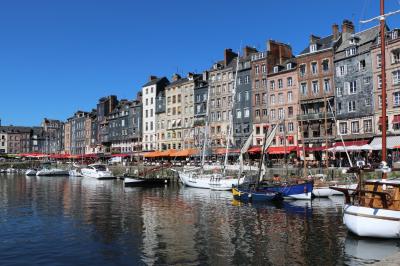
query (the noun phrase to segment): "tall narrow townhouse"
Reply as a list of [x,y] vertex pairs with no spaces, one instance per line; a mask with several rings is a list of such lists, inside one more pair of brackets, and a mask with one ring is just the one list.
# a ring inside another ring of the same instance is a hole
[[[320,161],[325,158],[323,151],[327,146],[334,141],[335,135],[334,114],[331,110],[330,105],[333,110],[335,106],[333,85],[334,73],[334,65],[333,61],[334,47],[340,40],[340,35],[337,24],[332,26],[332,34],[326,37],[321,38],[311,34],[308,47],[303,50],[297,57],[298,80],[300,92],[300,113],[298,117],[301,133],[301,155],[303,150],[306,152],[306,159]],[[347,21],[344,25],[344,30],[350,32],[354,32],[354,28],[351,22]]]
[[[155,76],[150,76],[149,82],[142,86],[143,110],[143,151],[151,151],[157,149],[156,122],[156,115],[157,109],[161,114],[165,108],[165,101],[164,92],[165,88],[169,83],[168,79],[164,77],[159,78]],[[156,102],[156,99],[160,99]]]
[[204,146],[204,142],[206,137],[206,123],[208,119],[207,108],[208,86],[207,80],[208,72],[204,71],[202,79],[197,82],[194,88],[194,144],[196,148],[201,148]]
[[338,145],[341,145],[341,137],[345,140],[351,141],[350,145],[362,145],[368,143],[373,137],[374,106],[373,97],[372,64],[371,49],[377,39],[379,32],[379,26],[374,27],[354,34],[350,31],[346,31],[346,21],[344,21],[342,28],[342,39],[341,43],[335,50],[334,58],[335,68],[335,95],[336,101],[337,135],[336,140]]
[[230,49],[225,49],[224,54],[224,60],[214,63],[212,67],[209,71],[208,84],[208,91],[210,100],[209,109],[210,133],[211,147],[225,147],[229,130],[230,122],[230,118],[232,114],[232,94],[234,83],[234,77],[236,66],[236,60],[238,55]]
[[[390,149],[397,145],[400,145],[400,69],[400,29],[394,29],[390,31],[386,28],[385,40],[386,44],[385,54],[386,68],[386,87],[387,95],[386,99],[387,107],[387,121],[386,125],[387,129],[387,147]],[[375,132],[376,136],[370,144],[380,146],[382,141],[381,139],[382,130],[382,92],[381,61],[380,38],[379,36],[372,49],[371,55],[372,55],[373,82],[374,86],[375,122]]]
[[[236,97],[233,106],[233,147],[240,148],[245,142],[249,136],[252,130],[252,115],[251,117],[252,109],[252,93],[251,70],[251,56],[259,51],[255,49],[247,46],[243,50],[243,54],[240,58],[237,66]],[[220,102],[217,97],[216,105],[218,106],[224,102],[224,96]],[[227,116],[225,111],[222,111],[222,119],[225,119]],[[217,120],[220,114],[217,113]]]
[[268,74],[273,72],[272,71],[273,66],[284,63],[288,59],[292,58],[292,51],[289,45],[272,40],[267,41],[267,47],[266,51],[255,53],[251,55],[251,69],[252,91],[252,107],[253,139],[253,145],[260,147],[253,150],[259,152],[260,148],[263,143],[263,139],[265,132],[268,128],[268,91],[267,84]]
[[142,93],[141,91],[137,93],[137,95],[136,99],[132,101],[132,103],[129,109],[129,116],[128,121],[129,127],[128,129],[130,137],[132,141],[131,143],[132,145],[130,150],[133,152],[137,152],[142,150],[142,116],[143,118],[142,111]]
[[275,65],[268,77],[269,83],[270,84],[268,93],[269,99],[268,111],[269,115],[269,123],[271,128],[278,126],[276,135],[267,153],[277,158],[283,158],[288,155],[294,156],[295,157],[297,153],[298,137],[298,129],[297,116],[300,108],[299,105],[299,96],[297,76],[297,66],[295,58],[292,58],[280,64]]

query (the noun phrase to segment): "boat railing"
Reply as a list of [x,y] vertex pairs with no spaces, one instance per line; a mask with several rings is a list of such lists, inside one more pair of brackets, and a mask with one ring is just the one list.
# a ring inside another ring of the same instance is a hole
[[367,204],[371,208],[381,208],[388,209],[392,202],[392,197],[390,193],[386,192],[370,190],[353,189],[347,188],[329,187],[332,189],[339,191],[343,193],[345,197],[345,203],[354,205],[358,204],[363,203],[362,206]]

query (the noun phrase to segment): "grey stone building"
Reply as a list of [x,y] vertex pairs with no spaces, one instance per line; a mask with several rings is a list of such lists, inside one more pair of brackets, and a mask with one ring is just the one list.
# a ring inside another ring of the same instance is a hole
[[108,116],[107,121],[108,119],[108,141],[111,142],[111,153],[127,153],[131,151],[131,141],[129,129],[129,114],[131,102],[123,98],[114,109]]
[[203,79],[196,84],[194,88],[194,146],[200,149],[203,145],[205,136],[205,128],[207,118],[208,120],[207,113],[207,108],[208,86],[207,79],[208,73],[206,70],[203,74]]
[[335,86],[337,129],[337,140],[340,140],[339,135],[342,135],[344,139],[368,139],[373,137],[373,131],[372,127],[373,123],[374,108],[373,93],[373,77],[372,67],[371,48],[379,33],[379,26],[378,26],[353,34],[350,32],[342,32],[342,43],[335,50],[334,58],[335,68]]
[[41,124],[41,126],[43,129],[43,135],[44,139],[43,152],[47,154],[57,154],[61,153],[64,149],[64,123],[61,121],[52,119],[44,118]]
[[99,99],[96,110],[97,110],[97,144],[96,151],[101,153],[110,152],[111,143],[108,139],[108,123],[107,118],[110,113],[114,110],[118,103],[118,99],[115,95],[111,95],[106,97]]
[[252,93],[251,70],[251,55],[257,53],[257,50],[246,46],[243,50],[243,56],[240,58],[238,66],[236,86],[236,99],[233,103],[233,147],[240,148],[244,143],[250,134],[252,130]]
[[80,111],[78,111],[74,114],[75,115],[67,120],[70,122],[71,128],[71,142],[70,144],[71,154],[78,155],[82,155],[86,153],[86,144],[85,140],[86,136],[86,131],[85,124],[86,120],[89,116],[89,112]]
[[129,113],[129,133],[131,137],[132,141],[132,145],[131,150],[134,151],[141,151],[142,147],[142,124],[143,126],[142,117],[142,107],[143,109],[142,102],[142,92],[138,92],[136,99],[131,102]]

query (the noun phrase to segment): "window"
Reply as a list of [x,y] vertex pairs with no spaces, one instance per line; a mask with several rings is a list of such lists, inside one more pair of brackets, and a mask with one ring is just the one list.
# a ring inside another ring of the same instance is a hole
[[247,76],[246,74],[244,83],[247,84],[250,82],[250,78],[248,74]]
[[364,60],[360,60],[358,64],[359,71],[361,71],[365,69],[366,67],[366,61]]
[[260,127],[258,126],[256,126],[256,133],[257,135],[260,134]]
[[294,130],[294,126],[293,122],[289,122],[288,125],[288,130],[289,132],[293,132]]
[[394,106],[400,106],[400,92],[394,92],[393,95],[393,102]]
[[293,107],[291,106],[289,107],[288,108],[288,117],[292,117],[293,115]]
[[289,70],[292,69],[292,63],[287,63],[286,67],[288,71]]
[[371,98],[365,98],[365,106],[371,106],[372,100],[371,102]]
[[356,102],[354,101],[350,101],[348,104],[348,112],[355,112],[356,110]]
[[396,49],[392,51],[391,54],[391,62],[392,64],[399,63],[400,63],[400,49]]
[[301,78],[302,77],[304,77],[306,73],[306,66],[307,65],[303,64],[301,66],[300,64],[299,70]]
[[272,80],[270,82],[270,90],[274,90],[275,88],[275,82],[276,81]]
[[355,80],[349,83],[349,94],[355,94],[357,91],[357,81]]
[[329,92],[330,90],[330,79],[324,79],[324,90],[325,92]]
[[303,95],[307,95],[307,84],[305,83],[301,83],[300,88],[301,86],[301,91]]
[[249,108],[244,108],[244,117],[247,118],[251,115],[250,114]]
[[270,98],[270,104],[273,105],[275,104],[275,95],[271,95]]
[[259,65],[256,65],[255,68],[255,73],[258,74],[259,74]]
[[267,116],[268,112],[267,114],[267,109],[263,109],[263,116]]
[[340,134],[347,134],[347,122],[343,122],[339,123],[339,128]]
[[372,133],[372,120],[364,120],[363,123],[364,133]]
[[396,85],[400,84],[400,70],[395,70],[397,71],[393,71],[392,74],[392,79],[393,85]]
[[329,61],[330,60],[326,59],[324,60],[323,60],[322,64],[322,68],[324,72],[328,72],[329,70]]
[[278,119],[283,119],[284,117],[284,112],[283,108],[279,108],[278,111]]
[[258,104],[256,105],[260,104],[260,95],[259,94],[255,94],[255,104]]
[[293,101],[293,95],[292,91],[289,91],[287,94],[287,99],[289,103]]
[[317,44],[311,44],[310,46],[310,50],[311,54],[312,52],[316,52],[317,50]]
[[283,80],[282,79],[278,79],[278,88],[283,88]]
[[227,119],[226,115],[226,111],[223,111],[222,114],[222,119],[225,120]]
[[267,101],[267,93],[263,93],[262,96],[262,102],[264,105]]
[[293,81],[292,77],[288,77],[287,80],[287,86],[290,87],[293,85]]
[[255,80],[255,88],[258,89],[259,87],[259,80]]
[[249,91],[245,91],[245,100],[248,101],[249,101]]
[[381,89],[382,87],[382,79],[381,75],[378,75],[377,80],[378,85],[378,89]]
[[337,110],[338,114],[341,114],[342,112],[342,103],[340,102],[338,103],[337,104]]
[[351,133],[359,133],[359,123],[358,121],[355,121],[351,122]]
[[343,76],[347,74],[347,65],[342,65],[344,66],[338,66],[336,69],[336,75],[339,77]]
[[260,110],[258,109],[256,110],[255,111],[255,117],[260,117]]
[[270,116],[272,120],[274,120],[276,116],[276,113],[274,109],[273,108],[270,112]]
[[311,68],[312,74],[317,74],[318,71],[317,64],[316,62],[312,62],[311,64]]
[[283,104],[284,100],[283,97],[283,93],[279,93],[278,96],[278,100],[279,104]]
[[266,66],[264,63],[262,66],[262,73],[266,73]]
[[318,81],[313,81],[312,84],[313,93],[316,94],[320,93],[319,92],[319,90]]
[[241,118],[242,117],[242,113],[240,109],[237,109],[236,112],[236,116],[237,118]]
[[[279,132],[284,132],[284,125],[283,124],[279,124]],[[283,141],[285,139],[281,138],[280,137],[280,142],[282,146],[284,144]]]
[[337,96],[339,97],[343,95],[343,88],[337,87],[336,90],[336,96]]
[[267,83],[266,82],[266,78],[263,78],[262,81],[262,86],[265,87]]
[[381,54],[378,54],[376,58],[376,62],[377,68],[380,68],[381,66]]
[[276,73],[279,71],[279,67],[278,66],[274,66],[273,68],[273,72]]
[[356,47],[352,47],[346,50],[346,56],[351,56],[356,54],[357,53],[357,49]]
[[241,94],[243,93],[239,92],[237,97],[237,101],[240,102],[241,100]]

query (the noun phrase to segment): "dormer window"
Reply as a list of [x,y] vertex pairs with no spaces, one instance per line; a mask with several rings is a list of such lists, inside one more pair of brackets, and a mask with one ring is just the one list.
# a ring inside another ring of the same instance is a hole
[[288,63],[286,66],[288,70],[291,69],[292,69],[292,63]]
[[356,54],[357,53],[357,49],[356,47],[352,47],[346,50],[346,56],[352,56]]
[[356,45],[359,41],[358,37],[354,37],[350,39],[349,42],[350,45]]
[[397,30],[393,30],[391,33],[391,39],[393,40],[398,38],[398,31]]
[[277,73],[279,71],[279,67],[278,66],[274,66],[273,71],[275,73]]
[[310,47],[310,52],[316,52],[317,50],[317,44],[311,44]]

